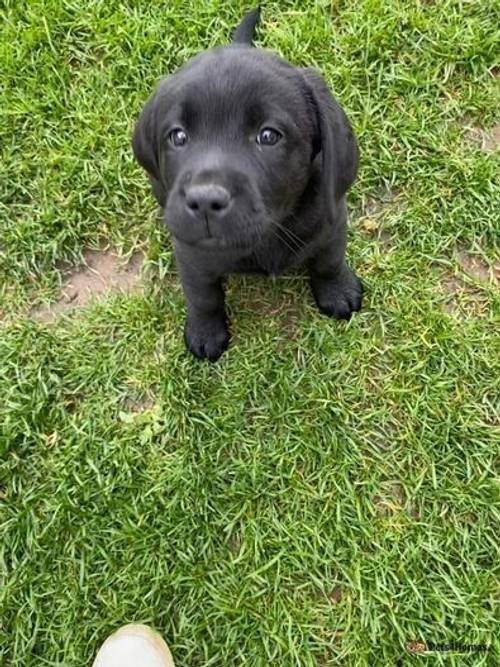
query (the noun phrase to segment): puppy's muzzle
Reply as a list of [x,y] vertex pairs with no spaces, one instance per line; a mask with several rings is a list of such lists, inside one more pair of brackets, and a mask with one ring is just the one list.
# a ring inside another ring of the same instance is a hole
[[212,247],[245,248],[256,243],[261,236],[264,224],[264,208],[258,189],[248,173],[247,165],[241,160],[212,152],[187,165],[185,171],[180,175],[167,203],[166,216],[169,226],[177,238],[191,244],[199,244],[204,247]]
[[184,199],[186,208],[190,214],[202,220],[209,219],[223,219],[230,209],[233,203],[233,199],[228,189],[222,185],[211,183],[205,184],[191,185],[184,190]]

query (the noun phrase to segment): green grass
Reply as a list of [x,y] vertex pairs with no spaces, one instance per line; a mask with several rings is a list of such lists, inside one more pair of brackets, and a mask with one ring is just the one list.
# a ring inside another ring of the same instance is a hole
[[[500,440],[498,428],[500,296],[497,283],[471,276],[456,259],[458,251],[476,254],[485,267],[499,266],[499,155],[482,150],[466,127],[490,129],[499,121],[498,51],[500,16],[494,0],[266,2],[259,42],[296,63],[320,68],[352,118],[362,149],[362,170],[351,196],[350,259],[366,285],[365,309],[348,324],[331,321],[316,312],[304,278],[296,275],[273,282],[251,278],[231,279],[228,297],[235,335],[230,350],[216,366],[197,362],[184,351],[181,333],[185,309],[169,247],[156,226],[157,212],[144,175],[131,157],[130,136],[135,118],[157,79],[203,48],[224,42],[248,4],[215,1],[108,2],[65,0],[6,0],[0,45],[0,314],[0,435],[2,447],[0,629],[2,664],[27,667],[88,665],[103,638],[119,625],[134,621],[151,623],[165,635],[180,667],[211,665],[364,665],[498,665],[498,496],[493,467]],[[30,307],[59,297],[60,261],[77,262],[84,250],[106,243],[126,255],[141,247],[149,256],[145,294],[115,296],[48,325],[29,319]],[[404,647],[412,640],[492,644],[488,654],[413,656]]]

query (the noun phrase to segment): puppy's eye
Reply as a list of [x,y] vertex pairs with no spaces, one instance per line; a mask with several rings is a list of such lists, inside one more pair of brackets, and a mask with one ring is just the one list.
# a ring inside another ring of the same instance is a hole
[[260,131],[257,137],[257,143],[261,145],[265,145],[270,146],[274,145],[282,138],[282,134],[278,131],[270,127],[266,127]]
[[169,139],[174,146],[179,147],[183,146],[187,143],[188,139],[186,132],[180,128],[176,128],[169,132]]

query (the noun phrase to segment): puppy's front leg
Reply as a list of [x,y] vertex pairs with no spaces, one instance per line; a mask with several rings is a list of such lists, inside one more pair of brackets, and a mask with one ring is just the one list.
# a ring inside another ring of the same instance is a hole
[[362,283],[346,263],[345,259],[346,237],[345,225],[342,225],[336,232],[329,235],[327,242],[323,245],[309,262],[308,266],[312,290],[319,309],[325,314],[340,319],[350,319],[353,312],[360,310],[362,301]]
[[182,262],[178,263],[182,284],[187,304],[187,318],[184,333],[184,337],[187,348],[198,358],[213,361],[217,360],[228,347],[230,337],[224,303],[224,294],[220,276],[215,276],[195,270]]

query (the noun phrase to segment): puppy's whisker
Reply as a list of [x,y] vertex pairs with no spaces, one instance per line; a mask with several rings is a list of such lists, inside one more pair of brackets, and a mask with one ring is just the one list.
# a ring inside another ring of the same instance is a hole
[[290,231],[285,229],[287,228],[281,228],[288,238],[295,243],[298,249],[303,249],[305,246],[305,244],[298,236],[292,235],[288,232]]
[[[284,230],[286,230],[287,234],[293,238],[300,246],[305,247],[307,244],[291,229],[282,225],[279,226]],[[295,220],[295,219],[292,215],[289,220]]]
[[271,228],[271,231],[273,235],[290,250],[292,254],[297,255],[299,251],[299,248],[293,247],[287,240],[287,239],[280,235],[278,230]]
[[[282,224],[277,220],[268,212],[268,217],[270,220],[271,224],[277,227],[285,233],[288,238],[296,243],[299,247],[305,247],[305,242],[292,230]],[[293,216],[290,216],[290,219],[293,220]]]
[[[271,225],[270,229],[274,237],[284,244],[294,255],[297,255],[300,249],[301,249],[299,245],[292,235],[289,234],[289,230],[276,220],[269,216],[270,221]],[[296,245],[290,245],[292,241]],[[284,236],[279,232],[283,232],[285,236]]]
[[281,224],[276,222],[275,224],[278,228],[286,237],[290,242],[294,244],[294,251],[296,253],[304,248],[305,244],[302,239],[292,232],[292,231]]

